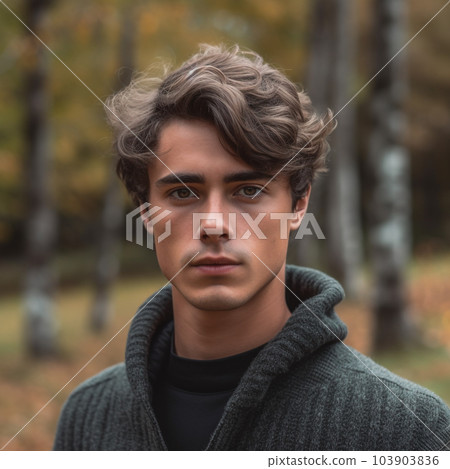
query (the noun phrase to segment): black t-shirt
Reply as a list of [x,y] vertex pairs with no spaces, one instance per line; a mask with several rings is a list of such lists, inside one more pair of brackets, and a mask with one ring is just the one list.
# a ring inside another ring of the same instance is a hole
[[177,356],[174,352],[172,338],[172,348],[166,369],[162,372],[154,386],[153,407],[164,438],[169,450],[204,450],[223,413],[226,404],[250,364],[264,345],[240,354],[224,358],[212,360],[194,360]]

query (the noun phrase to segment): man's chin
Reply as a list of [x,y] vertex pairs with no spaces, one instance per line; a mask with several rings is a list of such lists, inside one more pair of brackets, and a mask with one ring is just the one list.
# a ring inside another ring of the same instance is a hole
[[181,292],[186,301],[196,308],[208,311],[228,311],[242,306],[245,302],[240,298],[230,292],[210,292],[212,293],[203,292],[198,295],[186,295]]

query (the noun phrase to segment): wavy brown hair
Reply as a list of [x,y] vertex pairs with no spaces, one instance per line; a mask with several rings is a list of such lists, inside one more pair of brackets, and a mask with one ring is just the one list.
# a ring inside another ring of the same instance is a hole
[[294,205],[297,200],[303,197],[316,174],[326,170],[326,155],[329,149],[326,138],[334,127],[330,110],[323,118],[316,114],[306,93],[298,91],[293,83],[283,74],[266,63],[255,52],[244,52],[237,45],[228,49],[223,46],[201,45],[200,51],[172,72],[166,71],[164,78],[150,78],[140,75],[126,88],[107,100],[107,113],[115,134],[115,145],[118,156],[117,173],[124,183],[134,202],[138,205],[148,200],[149,186],[147,171],[148,165],[155,153],[162,128],[173,119],[200,119],[211,123],[217,128],[222,145],[229,151],[253,167],[275,175],[282,167],[289,179]]

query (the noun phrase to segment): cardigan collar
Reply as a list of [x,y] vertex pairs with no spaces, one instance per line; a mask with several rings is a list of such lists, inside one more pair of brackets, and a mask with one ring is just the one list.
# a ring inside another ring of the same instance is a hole
[[[288,265],[286,269],[286,301],[292,314],[281,331],[262,349],[253,361],[229,401],[229,407],[241,408],[255,406],[262,400],[271,382],[279,375],[286,374],[294,364],[310,355],[325,344],[343,340],[347,333],[346,326],[337,316],[332,308],[344,298],[343,289],[337,281],[323,273],[313,269]],[[140,306],[130,327],[126,350],[126,366],[128,379],[134,393],[148,410],[151,410],[151,379],[164,364],[170,350],[170,339],[173,328],[172,287],[166,286],[151,296]]]

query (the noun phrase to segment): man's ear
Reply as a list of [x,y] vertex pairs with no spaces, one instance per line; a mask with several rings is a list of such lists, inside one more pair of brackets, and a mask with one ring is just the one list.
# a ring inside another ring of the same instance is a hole
[[307,189],[304,196],[296,201],[296,205],[294,211],[296,218],[291,221],[290,227],[291,231],[299,228],[304,216],[306,214],[310,196],[311,192],[311,183]]

